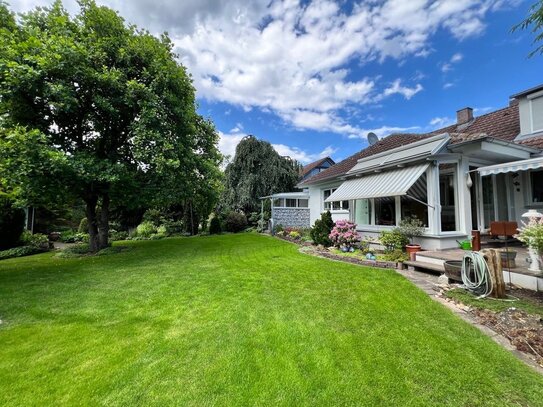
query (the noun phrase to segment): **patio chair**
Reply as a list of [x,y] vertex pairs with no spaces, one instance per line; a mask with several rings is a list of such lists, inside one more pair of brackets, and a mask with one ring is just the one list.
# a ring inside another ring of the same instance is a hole
[[513,221],[494,221],[490,223],[490,235],[494,238],[498,238],[503,236],[507,240],[513,236],[518,233],[518,226],[517,222]]

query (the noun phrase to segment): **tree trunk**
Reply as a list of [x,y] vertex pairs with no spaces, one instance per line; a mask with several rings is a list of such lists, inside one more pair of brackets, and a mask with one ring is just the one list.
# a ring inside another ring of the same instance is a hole
[[109,212],[110,200],[109,196],[106,192],[102,197],[102,203],[100,212],[99,227],[99,249],[107,248],[109,244],[108,240],[109,230]]
[[99,249],[98,232],[98,228],[96,212],[96,208],[98,197],[96,196],[92,196],[85,199],[86,207],[86,215],[88,223],[89,241],[89,248],[91,252],[97,252]]
[[100,212],[97,213],[98,195],[93,195],[85,199],[86,207],[86,214],[88,222],[89,242],[89,250],[94,253],[104,248],[108,247],[109,221],[109,213],[110,199],[107,193],[102,196]]

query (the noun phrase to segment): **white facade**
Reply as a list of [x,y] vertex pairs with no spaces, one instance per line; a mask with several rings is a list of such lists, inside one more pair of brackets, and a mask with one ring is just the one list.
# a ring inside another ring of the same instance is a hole
[[[362,199],[350,199],[347,210],[331,210],[333,220],[348,219],[355,222],[361,235],[375,237],[383,230],[391,230],[397,226],[405,213],[414,208],[426,224],[425,234],[416,241],[428,250],[438,250],[457,247],[457,240],[467,239],[473,230],[487,231],[491,221],[514,220],[520,224],[521,214],[530,208],[543,207],[543,202],[534,202],[531,191],[533,172],[539,169],[503,174],[481,176],[476,169],[494,163],[529,159],[537,150],[515,144],[483,138],[454,145],[443,144],[439,150],[425,156],[417,156],[409,163],[409,148],[392,149],[388,154],[397,156],[399,150],[404,151],[407,158],[400,164],[384,165],[379,171],[384,175],[405,171],[408,178],[422,165],[428,166],[423,175],[425,179],[425,201],[414,205],[408,195],[398,192],[387,198],[388,213],[384,222],[379,215],[382,210],[381,198],[383,185],[373,188],[359,188]],[[336,181],[310,185],[308,189],[310,200],[311,224],[326,210],[325,191],[347,185],[348,175]],[[371,167],[367,173],[357,174],[351,170],[351,177],[357,175],[361,178],[350,178],[353,185],[362,185],[366,179],[370,183],[375,183],[375,168]],[[416,142],[411,146],[419,151],[423,142]],[[338,197],[350,196],[340,189]],[[419,186],[419,197],[424,195]],[[391,188],[398,183],[390,182]],[[363,162],[358,167],[364,168]]]
[[[522,219],[521,215],[529,209],[543,210],[543,160],[538,160],[543,154],[541,150],[524,144],[526,140],[543,148],[543,85],[513,96],[510,106],[477,118],[473,117],[471,107],[457,111],[457,124],[454,129],[457,133],[445,133],[425,137],[406,145],[369,155],[359,160],[346,172],[334,177],[301,184],[308,196],[309,218],[311,226],[327,209],[331,212],[333,220],[347,219],[355,222],[361,235],[376,237],[384,230],[393,230],[403,218],[415,216],[425,222],[425,234],[417,240],[426,250],[437,250],[457,247],[457,241],[470,237],[473,230],[487,232],[492,221],[516,221],[520,226]],[[501,171],[479,170],[493,165],[517,162],[517,167]],[[479,128],[473,123],[486,116],[486,120]],[[500,138],[493,137],[485,131],[500,133]],[[519,128],[518,134],[510,134]]]

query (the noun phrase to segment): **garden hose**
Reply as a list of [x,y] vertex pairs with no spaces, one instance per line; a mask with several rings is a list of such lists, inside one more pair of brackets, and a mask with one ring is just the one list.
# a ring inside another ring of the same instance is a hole
[[484,298],[491,294],[493,285],[492,282],[492,278],[486,262],[482,254],[475,252],[468,252],[463,256],[461,274],[463,283],[466,289],[479,296],[479,298]]

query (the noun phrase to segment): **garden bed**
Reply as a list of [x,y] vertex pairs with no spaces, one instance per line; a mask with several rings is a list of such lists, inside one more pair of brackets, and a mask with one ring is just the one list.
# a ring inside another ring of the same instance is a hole
[[353,255],[353,253],[342,253],[337,250],[331,251],[325,248],[321,248],[311,245],[312,250],[302,250],[306,253],[311,253],[323,257],[344,262],[366,266],[381,268],[395,269],[403,267],[403,262],[394,262],[382,260],[369,260],[357,255]]
[[302,248],[302,252],[311,254],[331,259],[359,265],[382,268],[394,269],[403,267],[403,262],[395,262],[377,259],[378,260],[369,260],[362,257],[359,250],[353,253],[343,253],[336,249],[332,248],[326,248],[322,246],[316,246],[311,242],[302,240],[299,238],[293,238],[287,235],[286,236],[280,235],[276,235],[277,238],[297,244]]
[[508,339],[516,349],[531,356],[543,368],[543,293],[522,289],[512,289],[508,292],[509,300],[498,300],[489,298],[478,299],[464,289],[456,288],[444,291],[444,296],[457,304],[461,304],[466,312],[473,316],[477,322],[490,328]]

